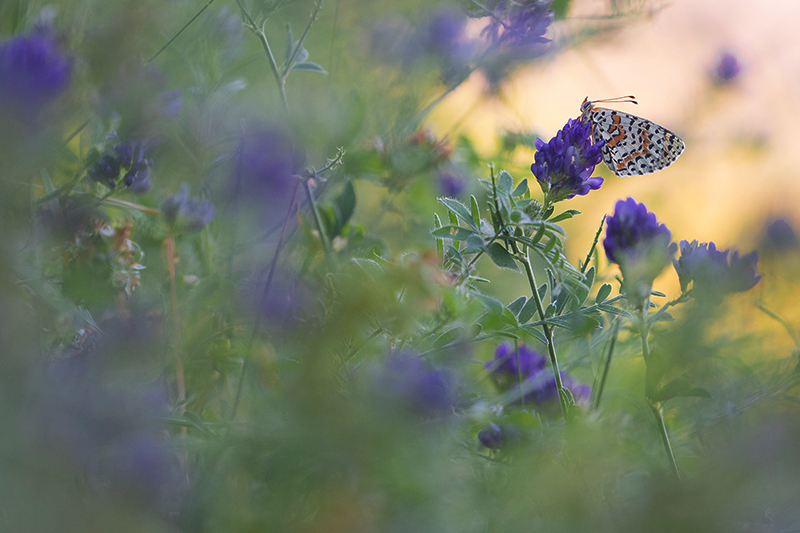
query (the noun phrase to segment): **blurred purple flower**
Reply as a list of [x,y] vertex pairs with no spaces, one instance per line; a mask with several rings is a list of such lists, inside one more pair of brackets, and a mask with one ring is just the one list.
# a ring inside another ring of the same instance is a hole
[[502,447],[504,442],[502,429],[496,423],[489,423],[489,425],[478,433],[477,437],[480,443],[485,447],[491,449],[497,449]]
[[465,31],[467,19],[465,15],[452,7],[442,6],[431,13],[420,30],[422,34],[420,38],[424,48],[428,52],[436,55],[442,72],[442,82],[447,83],[454,81],[459,74],[465,72],[474,55],[475,43],[465,35]]
[[260,126],[246,132],[241,139],[237,155],[233,194],[237,201],[253,202],[272,220],[286,215],[295,164],[289,134],[282,129],[269,126]]
[[[485,368],[491,371],[491,376],[500,389],[504,391],[518,391],[521,376],[525,402],[542,406],[552,401],[558,401],[558,395],[557,386],[547,356],[529,348],[524,344],[518,344],[518,356],[511,343],[503,343],[497,347],[493,360],[484,364]],[[591,390],[588,385],[579,384],[572,377],[561,372],[562,384],[572,392],[576,400],[587,400]]]
[[521,51],[533,49],[533,47],[550,41],[544,37],[555,16],[550,8],[551,0],[496,0],[488,4],[493,13],[489,23],[482,33],[493,43],[498,44]]
[[712,72],[713,81],[719,85],[731,83],[737,79],[741,72],[741,65],[737,57],[729,51],[723,51],[719,56]]
[[727,293],[744,292],[750,289],[760,280],[761,276],[756,274],[756,264],[759,258],[756,251],[740,257],[739,252],[730,250],[718,251],[714,243],[699,243],[695,240],[691,243],[683,239],[680,243],[681,255],[679,259],[674,259],[673,263],[680,280],[681,288],[684,293],[691,282],[693,291],[705,295],[712,295],[720,297]]
[[451,410],[454,399],[453,387],[449,376],[446,372],[434,369],[419,356],[403,352],[396,352],[389,355],[383,367],[376,373],[373,384],[377,393],[383,397],[394,402],[399,402],[417,413],[427,416],[433,416],[445,414]]
[[162,431],[154,420],[168,416],[170,411],[164,395],[152,386],[130,377],[109,374],[105,359],[114,355],[106,352],[121,343],[129,344],[125,335],[118,337],[115,328],[109,324],[110,344],[106,346],[89,347],[52,361],[42,382],[36,382],[31,406],[33,410],[28,418],[30,432],[54,456],[80,470],[90,486],[107,496],[132,499],[158,512],[173,512],[171,506],[179,492],[180,467],[177,458],[166,446]]
[[[87,177],[92,181],[103,183],[113,190],[116,186],[121,170],[126,170],[122,183],[136,194],[142,194],[150,190],[151,184],[149,179],[151,162],[144,157],[148,142],[128,141],[123,143],[116,142],[110,152],[101,156],[87,172]],[[112,130],[105,141],[109,144],[119,140],[116,133]]]
[[629,304],[638,309],[642,309],[652,289],[652,282],[671,261],[677,249],[677,245],[671,242],[671,233],[664,224],[658,224],[655,214],[648,212],[646,206],[629,198],[616,202],[614,215],[606,220],[607,230],[603,245],[607,256],[610,261],[618,264],[623,275],[623,285]]
[[27,110],[35,109],[59,95],[68,85],[72,70],[72,62],[64,55],[53,36],[45,31],[26,35],[20,35],[0,42],[0,105],[4,104],[15,107],[21,106]]
[[766,226],[762,240],[763,245],[770,250],[784,250],[797,249],[800,244],[797,234],[792,224],[786,218],[778,218],[769,222]]
[[169,225],[176,226],[176,225],[189,231],[195,231],[200,229],[210,222],[213,218],[215,214],[215,207],[207,201],[201,202],[198,198],[190,197],[190,188],[188,184],[182,183],[178,193],[167,198],[162,205],[162,213]]
[[423,56],[424,50],[423,44],[417,36],[408,21],[401,17],[395,16],[380,19],[372,26],[370,38],[370,53],[378,59],[391,64],[399,65],[405,69],[411,68],[418,63]]
[[437,173],[436,178],[439,190],[443,195],[451,197],[456,197],[463,193],[466,188],[466,179],[458,172],[453,169],[448,169]]
[[531,169],[545,195],[545,203],[550,204],[579,195],[586,195],[592,190],[598,190],[604,181],[602,177],[591,177],[596,165],[602,161],[602,141],[592,144],[590,136],[591,124],[581,124],[580,119],[569,119],[566,125],[546,144],[542,138],[537,138],[534,143],[536,151]]

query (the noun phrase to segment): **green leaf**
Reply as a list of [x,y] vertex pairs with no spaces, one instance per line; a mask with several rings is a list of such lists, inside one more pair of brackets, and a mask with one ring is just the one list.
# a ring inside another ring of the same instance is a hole
[[631,316],[629,312],[625,310],[615,306],[608,304],[602,303],[604,304],[598,304],[597,307],[599,310],[622,316],[629,317]]
[[459,339],[463,336],[464,332],[464,328],[460,326],[451,329],[447,331],[442,334],[435,340],[433,344],[435,348],[442,348]]
[[498,242],[493,242],[487,249],[487,253],[496,265],[503,268],[507,268],[518,271],[519,269],[512,255]]
[[54,185],[50,176],[46,169],[42,168],[40,170],[44,186],[45,186],[45,193],[48,194],[52,193],[55,189]]
[[475,234],[470,236],[466,241],[466,245],[463,251],[465,253],[474,253],[480,250],[486,250],[485,244],[483,238],[479,235]]
[[526,303],[527,298],[525,296],[521,296],[512,302],[506,307],[515,315],[519,315],[519,314]]
[[698,387],[692,387],[691,381],[686,376],[682,376],[674,379],[658,389],[653,395],[652,401],[664,402],[675,397],[700,397],[711,398],[711,394],[705,389]]
[[479,206],[477,200],[474,195],[470,195],[470,207],[472,218],[475,224],[474,227],[479,228],[480,226],[480,211]]
[[287,32],[286,36],[285,51],[285,55],[284,64],[288,64],[292,53],[294,49],[294,43],[293,34],[290,26],[287,22],[286,27]]
[[523,324],[527,322],[532,318],[536,311],[536,303],[535,298],[531,297],[527,301],[518,314],[518,318],[519,322]]
[[352,216],[356,205],[356,195],[352,181],[348,180],[341,193],[337,198],[335,203],[339,217],[339,222],[342,226],[346,225]]
[[530,240],[531,244],[530,245],[532,246],[539,242],[541,239],[545,234],[546,230],[546,225],[542,224],[538,231],[532,236]]
[[596,270],[594,266],[591,266],[585,275],[586,284],[588,287],[592,287],[595,278]]
[[440,203],[446,206],[450,211],[454,213],[466,223],[475,229],[478,229],[478,226],[474,220],[473,216],[464,204],[457,200],[450,198],[442,197],[438,199]]
[[573,218],[575,216],[581,214],[581,211],[571,209],[559,214],[549,220],[549,222],[554,223]]
[[502,192],[506,194],[510,193],[512,191],[513,183],[513,179],[511,175],[506,171],[504,170],[499,173],[497,184],[498,189]]
[[554,19],[558,20],[566,18],[567,13],[568,13],[571,0],[555,0],[550,6],[554,14]]
[[306,61],[296,63],[292,66],[291,70],[296,71],[301,71],[314,72],[327,75],[327,71],[320,65],[314,62]]
[[376,260],[365,258],[352,258],[351,261],[372,280],[378,279],[383,273],[383,267]]
[[501,302],[495,298],[481,293],[476,291],[471,294],[480,301],[487,310],[496,315],[500,315],[504,312],[505,308]]
[[512,193],[511,192],[512,197],[519,197],[524,195],[529,189],[527,178],[525,178],[519,183]]
[[547,295],[548,290],[548,286],[545,282],[539,286],[537,291],[539,295],[540,300],[544,300],[546,295]]
[[659,297],[666,297],[668,296],[664,293],[659,291],[653,290],[651,290],[651,295]]
[[649,320],[649,324],[653,324],[657,322],[675,322],[676,320],[671,314],[667,312],[657,313],[652,316]]
[[544,345],[547,346],[548,342],[545,336],[540,329],[541,326],[535,326],[531,324],[525,324],[520,328],[538,340]]
[[[444,244],[443,239],[437,239],[436,240],[437,256],[440,264],[442,264],[444,259]],[[442,224],[438,214],[434,213],[434,225],[435,229],[441,228]]]
[[476,234],[475,231],[465,228],[457,226],[448,225],[432,230],[431,234],[435,237],[452,239],[461,241],[466,240],[471,236]]
[[595,299],[595,303],[598,304],[602,303],[608,296],[612,290],[612,286],[608,283],[604,283],[600,288]]

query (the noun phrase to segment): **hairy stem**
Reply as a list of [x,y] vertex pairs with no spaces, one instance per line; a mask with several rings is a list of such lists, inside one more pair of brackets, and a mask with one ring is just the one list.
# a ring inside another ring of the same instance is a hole
[[555,348],[552,328],[545,322],[545,312],[537,288],[535,279],[530,261],[528,249],[522,262],[524,266],[536,305],[539,316],[542,321],[542,330],[546,338],[550,359],[559,397],[559,401],[564,419],[566,420],[568,415],[568,409],[564,395],[562,382]]

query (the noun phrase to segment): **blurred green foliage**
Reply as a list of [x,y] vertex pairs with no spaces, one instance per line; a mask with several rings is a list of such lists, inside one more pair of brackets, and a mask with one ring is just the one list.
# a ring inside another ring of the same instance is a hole
[[[656,292],[646,328],[619,292],[619,279],[596,247],[574,254],[559,223],[580,213],[539,203],[510,156],[519,146],[532,150],[532,132],[505,132],[496,154],[479,154],[468,138],[438,139],[425,126],[426,111],[471,74],[488,76],[496,88],[517,67],[559,51],[542,44],[513,51],[481,39],[489,11],[498,19],[504,3],[310,0],[158,1],[0,1],[2,42],[24,32],[51,31],[71,62],[70,86],[24,125],[16,111],[3,108],[0,164],[0,528],[4,531],[459,531],[796,531],[800,526],[800,430],[797,397],[799,347],[785,354],[774,349],[776,335],[795,336],[778,312],[752,313],[752,294],[730,296],[725,305],[684,296],[669,302]],[[558,361],[564,375],[594,386],[594,397],[583,401],[565,388],[541,406],[529,402],[512,379],[503,390],[486,365],[500,343],[526,344]],[[89,179],[102,154],[119,157],[108,137],[112,130],[123,140],[146,141],[152,189],[134,195],[117,167],[106,182]],[[190,215],[205,200],[217,207],[214,219],[195,232],[167,225],[159,209],[186,182],[198,197],[182,205]],[[798,249],[791,246],[762,260],[762,268],[783,273],[761,281],[769,304],[795,295]],[[444,54],[432,38],[464,29],[482,50]],[[681,477],[672,473],[653,412],[662,411]],[[503,447],[488,449],[477,438],[491,422],[506,431]],[[571,2],[556,1],[555,19],[568,18]],[[743,316],[766,318],[751,328],[737,327]],[[641,329],[653,352],[643,365]],[[443,186],[444,171],[463,179]]]

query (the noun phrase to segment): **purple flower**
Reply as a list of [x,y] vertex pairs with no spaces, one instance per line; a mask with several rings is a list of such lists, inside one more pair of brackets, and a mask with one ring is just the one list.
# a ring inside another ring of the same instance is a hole
[[197,198],[189,197],[190,192],[190,188],[188,184],[182,183],[178,193],[166,199],[162,206],[162,212],[169,225],[174,226],[178,221],[180,226],[184,228],[188,231],[195,231],[200,229],[210,222],[213,218],[215,214],[215,207],[207,201],[202,202]]
[[[519,390],[519,382],[522,381],[525,402],[535,404],[541,407],[552,401],[558,401],[558,394],[556,382],[550,366],[548,357],[528,347],[524,344],[518,344],[518,355],[510,343],[504,343],[499,345],[495,351],[494,359],[484,364],[485,368],[491,371],[491,376],[500,389],[506,391]],[[563,385],[571,390],[576,400],[588,399],[589,386],[578,383],[570,376],[562,372],[561,376]]]
[[579,195],[585,195],[592,190],[599,189],[603,182],[602,177],[591,177],[596,165],[602,161],[602,140],[592,145],[590,137],[591,123],[581,124],[579,119],[569,119],[566,125],[546,144],[540,137],[533,142],[537,151],[531,169],[545,195],[545,203],[550,204]]
[[155,420],[169,416],[170,410],[166,400],[166,390],[147,382],[152,375],[149,369],[130,369],[136,360],[154,351],[155,345],[147,342],[147,324],[128,325],[104,321],[105,336],[97,332],[95,340],[83,340],[81,348],[64,354],[51,362],[40,381],[34,381],[27,422],[33,441],[44,448],[43,452],[75,470],[86,481],[86,485],[107,497],[118,498],[136,502],[158,512],[170,513],[180,490],[180,465],[177,457],[166,447],[164,431]]
[[500,44],[519,50],[526,50],[550,41],[544,36],[555,16],[550,8],[551,0],[493,0],[487,4],[492,10],[492,17],[483,34],[493,43]]
[[433,368],[425,361],[421,357],[403,352],[395,352],[388,357],[384,367],[377,373],[374,382],[376,392],[382,397],[399,403],[424,416],[432,416],[444,414],[450,411],[454,400],[452,383],[447,373]]
[[502,429],[496,423],[489,423],[488,426],[480,431],[477,436],[480,443],[485,447],[491,449],[497,449],[502,447],[504,442]]
[[436,55],[441,69],[443,83],[451,83],[460,75],[465,72],[474,55],[475,42],[465,35],[466,19],[464,14],[450,7],[440,7],[431,14],[421,29],[421,39],[425,50]]
[[485,363],[484,367],[492,371],[493,376],[511,378],[514,384],[521,370],[523,380],[529,377],[545,368],[548,363],[548,359],[544,356],[534,350],[529,348],[524,343],[518,345],[518,353],[514,351],[514,346],[509,343],[502,343],[496,348],[493,360]]
[[729,51],[723,51],[720,55],[712,72],[712,76],[714,80],[718,85],[722,85],[730,83],[736,80],[739,76],[741,72],[741,66],[737,57]]
[[453,170],[444,170],[446,171],[439,172],[436,177],[439,190],[443,195],[453,197],[459,196],[466,189],[466,180],[461,174]]
[[671,261],[677,248],[676,244],[671,242],[671,233],[664,224],[658,224],[655,214],[648,212],[646,206],[629,198],[616,202],[614,215],[606,220],[607,230],[603,245],[607,256],[610,261],[618,264],[623,275],[623,287],[630,304],[637,309],[642,309],[651,291],[653,281]]
[[294,169],[294,161],[291,143],[287,132],[275,127],[265,126],[256,128],[245,133],[240,142],[235,172],[234,193],[240,200],[251,201],[273,218],[282,217],[286,215]]
[[683,239],[680,243],[681,257],[672,261],[679,277],[682,291],[686,291],[691,282],[694,291],[707,295],[721,296],[728,293],[744,292],[755,286],[762,276],[756,274],[757,252],[752,252],[744,256],[739,257],[739,252],[730,250],[718,251],[714,243],[699,243],[695,240],[691,243]]
[[796,232],[792,224],[784,218],[778,218],[769,222],[766,227],[762,241],[765,247],[772,250],[783,250],[796,249],[800,243]]
[[464,32],[466,25],[466,17],[457,10],[447,6],[439,6],[428,18],[424,25],[424,40],[428,48],[440,54],[450,55],[456,52],[464,37]]
[[72,63],[62,52],[53,36],[45,32],[41,32],[28,35],[20,35],[0,43],[0,104],[8,104],[12,106],[22,106],[29,109],[37,108],[60,94],[67,86],[71,77]]
[[115,188],[117,180],[119,176],[121,168],[121,164],[119,158],[109,154],[105,154],[87,171],[90,180],[105,184],[111,189]]
[[143,159],[133,164],[124,177],[123,182],[130,190],[136,194],[143,194],[149,190],[151,186],[151,182],[149,181],[150,169],[150,164],[148,160]]

